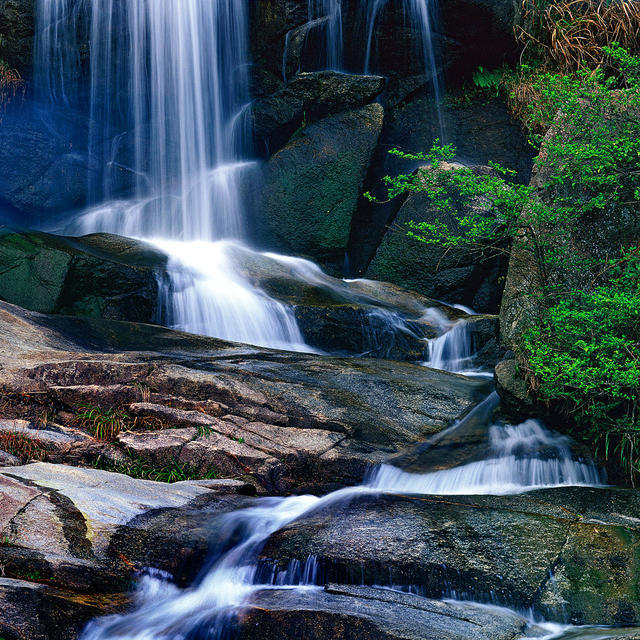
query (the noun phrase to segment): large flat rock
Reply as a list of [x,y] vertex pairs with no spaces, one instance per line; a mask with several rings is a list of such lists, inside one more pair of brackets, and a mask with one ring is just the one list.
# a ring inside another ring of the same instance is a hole
[[212,537],[207,528],[216,514],[239,506],[246,491],[245,483],[231,480],[189,481],[170,484],[137,479],[96,469],[86,469],[46,463],[34,463],[27,465],[0,469],[0,560],[6,577],[26,578],[61,588],[72,588],[80,592],[124,590],[134,570],[153,565],[175,573],[178,581],[191,578],[208,554]]

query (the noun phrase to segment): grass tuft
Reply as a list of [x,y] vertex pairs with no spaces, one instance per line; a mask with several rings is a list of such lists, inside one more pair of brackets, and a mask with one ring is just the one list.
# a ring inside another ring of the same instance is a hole
[[617,42],[632,54],[640,53],[640,2],[636,0],[522,0],[520,25],[516,27],[516,35],[524,47],[525,56],[538,60],[556,71],[568,73],[587,68],[605,67],[607,63],[607,55],[604,49]]

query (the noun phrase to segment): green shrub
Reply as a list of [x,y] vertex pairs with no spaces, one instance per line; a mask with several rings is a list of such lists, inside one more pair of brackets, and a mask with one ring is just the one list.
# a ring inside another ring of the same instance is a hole
[[570,417],[577,425],[576,436],[595,445],[604,458],[618,461],[633,485],[640,470],[640,249],[625,252],[623,259],[612,263],[613,272],[606,282],[587,292],[574,291],[570,296],[549,307],[540,325],[532,328],[523,335],[523,350],[525,366],[538,396]]

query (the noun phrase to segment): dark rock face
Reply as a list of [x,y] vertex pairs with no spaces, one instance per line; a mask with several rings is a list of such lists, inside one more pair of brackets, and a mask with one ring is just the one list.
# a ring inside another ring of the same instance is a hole
[[252,103],[252,124],[259,154],[280,149],[303,123],[307,125],[323,118],[346,110],[353,109],[369,104],[383,91],[384,79],[377,76],[362,76],[350,75],[329,71],[310,73],[299,73],[284,88],[269,96]]
[[18,213],[16,222],[27,225],[31,223],[42,224],[50,215],[84,206],[87,200],[90,162],[87,151],[87,137],[86,120],[82,115],[64,107],[39,106],[18,96],[3,115],[0,127],[0,208],[13,210]]
[[[502,262],[497,259],[487,260],[476,252],[457,249],[445,249],[436,245],[427,245],[407,236],[409,222],[429,222],[442,221],[455,233],[457,225],[454,217],[437,210],[430,203],[427,194],[417,192],[409,195],[397,214],[393,224],[382,241],[367,271],[367,275],[375,279],[387,280],[431,297],[449,302],[467,304],[478,311],[489,312],[497,310],[500,298],[498,279],[503,271]],[[478,173],[488,172],[489,167],[473,167]],[[483,209],[479,201],[473,208]],[[448,165],[452,171],[457,165]]]
[[515,42],[514,27],[520,22],[520,12],[519,3],[511,0],[440,0],[441,21],[439,27],[446,36],[445,54],[449,63],[447,71],[449,78],[454,80],[467,77],[479,67],[494,68],[506,63],[516,62],[521,47]]
[[[251,58],[254,64],[254,71],[252,79],[252,94],[257,97],[261,97],[271,94],[283,86],[282,64],[287,33],[306,24],[308,17],[308,4],[306,0],[256,0],[249,3]],[[299,70],[296,64],[295,71]]]
[[572,622],[583,624],[629,624],[638,620],[640,610],[635,592],[635,575],[640,534],[634,519],[640,506],[634,491],[574,488],[540,491],[518,496],[436,497],[415,497],[380,495],[354,499],[306,516],[273,535],[261,555],[286,565],[291,558],[304,559],[313,553],[322,563],[328,581],[382,584],[418,585],[428,597],[437,597],[452,591],[478,599],[495,598],[510,605],[531,606],[557,620],[566,614]]
[[75,239],[34,232],[26,233],[5,233],[0,235],[0,267],[5,276],[0,284],[0,298],[33,310],[48,313],[64,313],[81,316],[151,322],[156,316],[158,285],[155,273],[164,267],[167,257],[142,242],[105,234],[96,234]]
[[501,398],[506,409],[521,415],[533,415],[535,412],[535,405],[533,399],[529,393],[526,382],[518,373],[516,360],[513,358],[501,361],[496,365],[494,375],[497,390]]
[[378,103],[335,115],[303,128],[295,134],[286,146],[272,157],[265,166],[262,200],[258,230],[260,239],[283,252],[308,256],[322,264],[336,266],[342,264],[349,237],[351,222],[361,190],[382,125],[383,109]]
[[424,323],[396,320],[378,309],[347,305],[341,305],[332,307],[296,306],[295,315],[299,327],[308,344],[323,351],[387,358],[395,360],[417,361],[425,359],[426,339],[436,337],[435,329]]
[[108,613],[112,610],[113,603],[95,598],[79,599],[75,593],[21,580],[5,578],[0,578],[0,605],[2,609],[2,616],[0,620],[0,634],[7,640],[76,640],[85,624],[94,617]]
[[310,640],[340,639],[379,640],[512,640],[521,636],[528,624],[520,616],[487,611],[471,605],[449,604],[412,595],[362,587],[353,587],[331,584],[322,591],[283,591],[273,590],[257,592],[239,618],[241,638],[249,640],[273,640],[298,636]]
[[31,73],[34,26],[35,19],[34,12],[35,4],[34,0],[0,0],[0,32],[3,38],[3,44],[0,50],[0,58],[6,60],[10,67],[15,68],[24,76],[29,77]]

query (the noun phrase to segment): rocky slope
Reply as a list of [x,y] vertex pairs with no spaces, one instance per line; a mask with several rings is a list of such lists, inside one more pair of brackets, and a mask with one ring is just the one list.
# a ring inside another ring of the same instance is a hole
[[[354,360],[268,351],[182,334],[153,326],[37,315],[3,303],[0,308],[2,384],[6,400],[5,416],[25,417],[24,397],[31,401],[34,419],[29,423],[9,423],[7,431],[21,430],[47,450],[46,457],[57,461],[91,461],[105,454],[113,464],[129,464],[124,452],[159,465],[177,461],[181,466],[231,476],[253,476],[257,486],[274,492],[312,487],[315,492],[341,484],[358,483],[367,465],[378,462],[413,442],[430,436],[467,412],[486,392],[484,383],[414,365],[380,360]],[[93,409],[101,416],[119,406],[113,436],[121,446],[114,451],[77,428],[84,425],[95,434],[100,424],[85,415]],[[45,411],[53,423],[42,424]],[[54,443],[50,431],[60,434]]]

